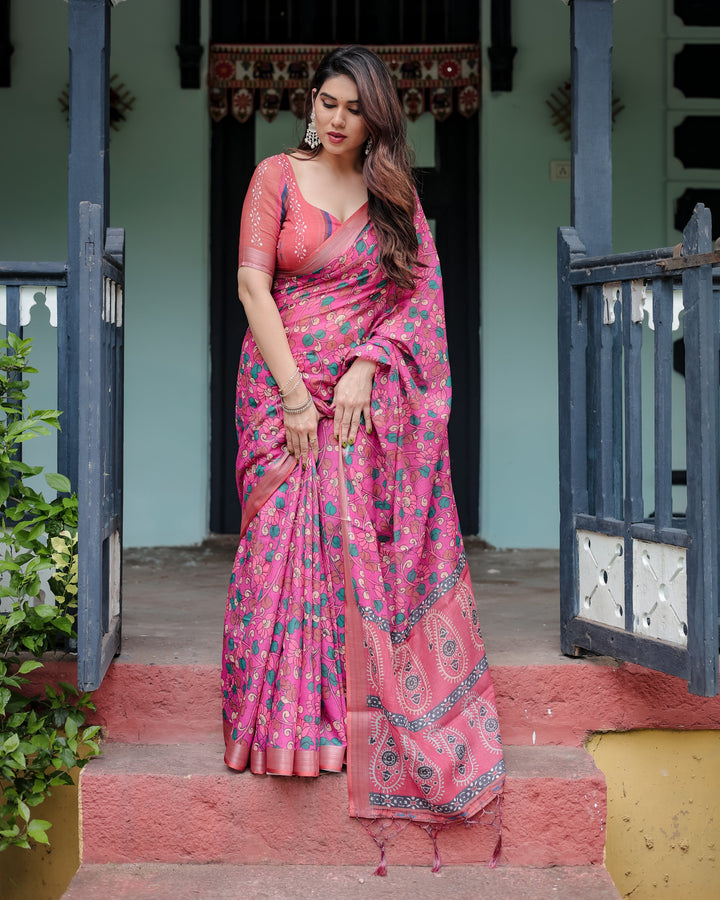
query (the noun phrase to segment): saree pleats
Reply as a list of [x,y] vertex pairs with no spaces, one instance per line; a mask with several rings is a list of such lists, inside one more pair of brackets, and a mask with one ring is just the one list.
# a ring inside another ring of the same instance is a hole
[[[504,765],[494,697],[459,528],[451,482],[447,434],[451,390],[439,267],[427,224],[419,210],[416,222],[421,255],[416,289],[401,292],[389,284],[378,267],[372,226],[355,226],[341,250],[337,237],[298,274],[276,275],[273,292],[295,358],[321,415],[318,458],[302,470],[285,453],[282,411],[277,388],[249,333],[244,342],[238,381],[238,488],[246,515],[228,596],[223,663],[223,706],[228,766],[278,774],[315,775],[322,768],[340,769],[347,749],[350,814],[366,818],[405,818],[436,825],[469,819],[500,793],[504,780]],[[372,398],[373,428],[369,434],[361,425],[355,445],[340,449],[332,433],[332,396],[338,380],[357,356],[377,362]]]

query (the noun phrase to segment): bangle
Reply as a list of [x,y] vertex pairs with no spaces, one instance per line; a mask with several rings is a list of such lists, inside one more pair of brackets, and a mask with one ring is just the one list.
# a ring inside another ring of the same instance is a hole
[[301,405],[296,407],[289,407],[283,401],[282,405],[284,412],[293,415],[300,414],[304,412],[310,408],[313,404],[312,397],[308,391],[308,397],[306,401]]
[[299,368],[296,367],[295,371],[282,387],[279,387],[279,393],[282,398],[292,392],[302,378]]

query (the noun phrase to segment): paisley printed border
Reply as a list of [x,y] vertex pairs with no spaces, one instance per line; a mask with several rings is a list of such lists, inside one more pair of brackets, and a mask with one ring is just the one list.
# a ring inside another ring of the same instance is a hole
[[448,815],[456,814],[463,810],[474,797],[504,775],[505,771],[504,760],[500,760],[492,769],[480,776],[470,785],[461,791],[451,802],[435,805],[423,798],[403,795],[385,795],[373,792],[370,795],[370,801],[373,806],[397,810],[419,810]]
[[[406,640],[412,629],[442,596],[456,585],[466,565],[466,557],[464,551],[460,555],[459,560],[453,572],[439,583],[428,595],[423,602],[408,615],[408,624],[401,632],[391,632],[391,643],[396,644]],[[368,607],[360,606],[359,609],[362,616],[365,620],[370,621],[382,630],[390,632],[390,624],[388,619],[381,618],[378,614]]]
[[487,657],[483,657],[467,678],[447,697],[425,715],[414,720],[410,720],[402,714],[389,712],[379,697],[372,695],[367,695],[367,704],[368,708],[379,710],[392,725],[404,728],[412,732],[416,732],[442,718],[482,677],[488,669]]

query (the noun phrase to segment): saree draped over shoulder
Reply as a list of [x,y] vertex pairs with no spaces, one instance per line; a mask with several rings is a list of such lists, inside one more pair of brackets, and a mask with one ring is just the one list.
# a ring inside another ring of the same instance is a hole
[[[226,763],[233,768],[280,774],[317,775],[320,769],[340,770],[347,752],[350,815],[366,818],[403,818],[436,825],[469,819],[502,792],[504,768],[497,713],[451,486],[447,431],[451,394],[440,270],[433,240],[418,201],[415,220],[420,260],[415,289],[402,291],[387,280],[377,263],[378,248],[365,205],[343,224],[303,200],[286,155],[264,160],[252,178],[243,213],[240,262],[273,275],[272,289],[294,357],[320,413],[318,459],[303,470],[287,452],[279,390],[248,331],[242,347],[237,389],[237,483],[243,510],[242,533],[229,589],[224,638],[222,677]],[[355,444],[342,449],[334,438],[331,404],[336,383],[357,356],[377,362],[372,395],[373,429],[369,435],[361,424]]]

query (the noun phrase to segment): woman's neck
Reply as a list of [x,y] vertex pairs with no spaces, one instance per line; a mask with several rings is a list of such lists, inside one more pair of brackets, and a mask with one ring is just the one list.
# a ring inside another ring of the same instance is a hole
[[322,150],[315,159],[337,177],[353,174],[361,173],[363,166],[362,157],[360,153],[346,154],[335,154]]

